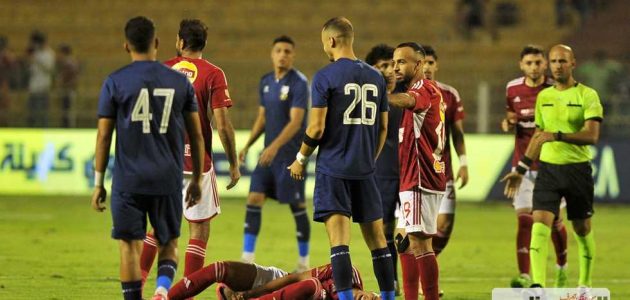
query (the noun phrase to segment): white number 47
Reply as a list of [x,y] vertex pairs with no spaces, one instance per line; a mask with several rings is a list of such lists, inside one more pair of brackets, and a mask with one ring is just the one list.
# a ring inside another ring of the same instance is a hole
[[[143,133],[148,134],[151,132],[150,125],[153,115],[150,111],[149,92],[147,88],[140,89],[141,90],[132,112],[131,118],[132,122],[141,121],[142,125]],[[161,119],[159,133],[163,134],[167,132],[175,90],[173,89],[157,88],[153,90],[153,97],[165,97],[165,102]]]

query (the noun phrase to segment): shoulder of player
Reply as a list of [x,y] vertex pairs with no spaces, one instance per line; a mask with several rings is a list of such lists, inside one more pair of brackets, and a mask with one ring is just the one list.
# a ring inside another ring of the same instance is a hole
[[593,88],[582,83],[577,83],[576,87],[578,88],[578,92],[584,94],[598,94],[598,92]]
[[266,81],[272,79],[274,75],[274,71],[269,71],[271,72],[268,72],[261,76],[260,81],[261,83]]
[[460,99],[460,98],[458,90],[452,86],[449,85],[438,81],[435,81],[435,84],[436,82],[438,88],[444,93],[444,92],[452,94],[459,103]]
[[290,70],[291,74],[294,74],[295,78],[297,78],[299,81],[308,82],[308,79],[305,74],[302,73],[302,72],[295,68],[293,68]]
[[509,81],[506,85],[506,89],[508,90],[515,87],[520,86],[524,84],[525,78],[526,77],[522,76]]

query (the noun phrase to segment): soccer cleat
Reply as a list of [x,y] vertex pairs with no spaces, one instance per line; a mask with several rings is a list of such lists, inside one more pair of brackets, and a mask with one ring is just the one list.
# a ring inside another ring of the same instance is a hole
[[298,263],[296,268],[294,272],[292,273],[302,273],[310,270],[309,266],[301,263]]
[[532,281],[529,275],[527,274],[521,274],[511,280],[510,287],[515,288],[528,288],[532,285]]
[[557,288],[563,288],[567,286],[568,278],[566,265],[561,267],[559,266],[557,267],[555,277],[554,287]]

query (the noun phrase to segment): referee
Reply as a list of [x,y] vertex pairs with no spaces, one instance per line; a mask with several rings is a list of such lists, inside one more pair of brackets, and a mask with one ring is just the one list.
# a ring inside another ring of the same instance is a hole
[[533,198],[533,216],[534,222],[530,246],[530,256],[533,286],[545,287],[548,243],[554,218],[558,216],[561,197],[566,199],[568,219],[572,222],[578,246],[579,262],[579,287],[588,287],[592,285],[593,260],[595,255],[595,243],[591,227],[591,219],[593,212],[594,184],[590,162],[592,158],[588,147],[598,142],[601,123],[603,119],[603,109],[596,91],[576,81],[572,76],[576,63],[572,49],[565,45],[557,45],[551,48],[549,55],[549,65],[555,81],[554,85],[543,90],[538,94],[535,111],[535,121],[537,128],[524,156],[520,161],[515,171],[505,176],[501,181],[506,181],[505,196],[513,198],[522,180],[522,176],[528,169],[533,160],[540,159],[539,173],[536,179]]

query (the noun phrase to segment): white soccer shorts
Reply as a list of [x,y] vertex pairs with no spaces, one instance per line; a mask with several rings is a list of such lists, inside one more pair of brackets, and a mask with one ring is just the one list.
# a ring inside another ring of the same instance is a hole
[[414,190],[401,192],[399,193],[401,204],[401,216],[398,220],[397,228],[404,228],[407,233],[416,232],[421,232],[427,235],[435,235],[437,232],[437,219],[440,203],[443,197],[443,194],[432,193],[415,189]]
[[221,213],[219,200],[217,192],[216,175],[215,176],[214,165],[208,172],[202,175],[201,182],[201,192],[202,192],[200,201],[194,206],[187,209],[185,199],[186,191],[190,182],[191,176],[192,175],[184,174],[183,195],[182,201],[184,210],[183,215],[190,222],[194,222],[196,223],[203,222],[212,218]]
[[446,188],[445,193],[442,198],[439,210],[439,214],[455,214],[456,202],[456,195],[454,181],[449,179],[446,184]]
[[[515,196],[513,201],[513,205],[515,210],[526,208],[533,208],[533,193],[535,185],[535,181],[537,176],[537,171],[528,171],[523,175],[523,179],[519,188]],[[566,202],[564,198],[562,198],[560,206],[561,209],[566,207]]]
[[269,282],[279,278],[284,277],[289,274],[283,270],[273,266],[267,267],[256,264],[254,264],[256,268],[256,276],[252,288],[253,289],[257,287],[262,286]]

